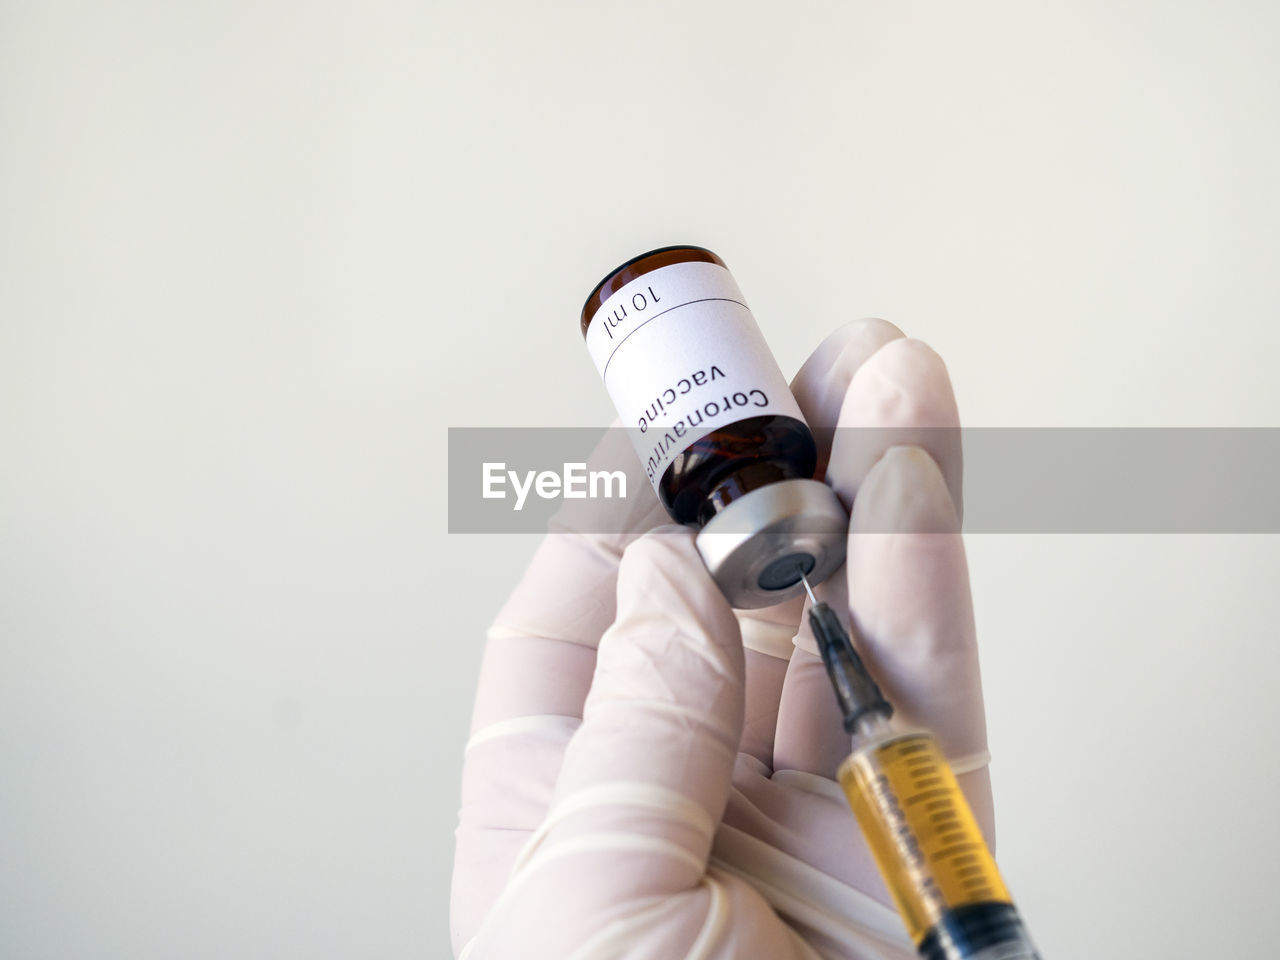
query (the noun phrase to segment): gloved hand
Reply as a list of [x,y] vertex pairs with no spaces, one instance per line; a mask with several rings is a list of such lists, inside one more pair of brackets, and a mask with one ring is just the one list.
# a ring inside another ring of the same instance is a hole
[[[584,960],[588,958],[908,958],[915,954],[833,774],[851,748],[800,600],[758,611],[732,611],[707,573],[686,530],[671,525],[655,499],[644,499],[619,536],[561,529],[549,535],[489,633],[464,768],[452,904],[454,950],[472,960]],[[818,588],[819,599],[849,610],[859,629],[862,656],[902,721],[932,729],[947,753],[989,842],[993,839],[984,718],[967,569],[959,530],[961,461],[957,429],[959,419],[945,367],[935,353],[882,320],[851,322],[826,339],[799,372],[792,389],[818,439],[826,478],[852,510],[847,567]]]

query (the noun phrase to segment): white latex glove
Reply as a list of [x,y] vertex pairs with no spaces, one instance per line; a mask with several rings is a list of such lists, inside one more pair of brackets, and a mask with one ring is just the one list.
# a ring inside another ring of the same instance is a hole
[[[472,960],[564,960],[592,958],[909,958],[915,954],[833,774],[851,748],[799,600],[761,611],[732,611],[708,575],[687,531],[669,525],[655,498],[636,507],[624,534],[613,536],[562,529],[549,535],[489,634],[464,768],[452,905],[454,949]],[[946,369],[935,353],[882,320],[849,323],[824,341],[793,382],[793,391],[819,441],[827,479],[852,509],[847,566],[817,591],[837,609],[844,603],[860,628],[863,657],[902,721],[936,733],[990,842],[992,821],[984,719],[967,570],[959,529],[961,461],[958,432],[918,429],[959,426]],[[629,449],[596,452],[612,469]],[[832,427],[882,427],[878,430],[830,432]]]

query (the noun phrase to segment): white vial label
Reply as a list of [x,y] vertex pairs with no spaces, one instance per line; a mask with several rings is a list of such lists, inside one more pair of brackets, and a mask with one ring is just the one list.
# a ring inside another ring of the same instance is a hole
[[703,436],[728,424],[755,416],[788,416],[803,421],[803,417],[732,275],[721,265],[705,262],[687,262],[666,266],[642,275],[610,296],[591,319],[586,336],[587,347],[655,489],[673,458]]

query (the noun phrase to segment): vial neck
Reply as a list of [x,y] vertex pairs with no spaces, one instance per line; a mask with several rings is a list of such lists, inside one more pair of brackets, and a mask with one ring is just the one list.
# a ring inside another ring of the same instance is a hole
[[700,525],[704,525],[736,500],[757,489],[779,481],[800,478],[800,474],[785,463],[758,462],[744,466],[721,479],[711,490],[701,503],[698,521]]

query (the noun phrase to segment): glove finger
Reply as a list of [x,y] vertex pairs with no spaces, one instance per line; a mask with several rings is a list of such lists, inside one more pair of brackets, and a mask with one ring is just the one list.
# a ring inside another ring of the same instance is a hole
[[962,516],[962,478],[963,466],[958,408],[943,360],[926,344],[916,339],[901,339],[886,345],[857,370],[842,401],[826,477],[847,507],[854,502],[859,486],[884,451],[895,445],[918,445],[931,455],[943,473],[957,516]]
[[[618,580],[618,617],[601,642],[597,666],[581,727],[570,743],[556,789],[557,800],[573,798],[587,790],[617,782],[644,783],[692,802],[710,824],[715,822],[723,811],[742,728],[744,661],[737,622],[694,548],[692,534],[673,527],[642,537],[625,553]],[[624,806],[609,809],[613,822],[627,825],[634,811]],[[705,861],[707,846],[700,844],[689,849]]]
[[[805,599],[799,597],[778,606],[736,612],[746,653],[746,689],[745,722],[741,751],[759,760],[767,769],[772,769],[774,741],[781,694]],[[818,445],[818,476],[823,476],[830,453],[831,439],[850,380],[861,365],[886,343],[905,336],[896,326],[878,318],[852,320],[835,330],[809,355],[790,385]]]
[[[919,340],[900,339],[887,343],[856,370],[841,404],[837,430],[826,477],[848,505],[888,447],[903,438],[926,436],[945,462],[941,472],[954,479],[938,491],[932,483],[918,492],[925,497],[946,495],[946,503],[935,506],[948,515],[954,514],[962,465],[956,406],[944,365],[939,357]],[[841,728],[831,689],[805,616],[796,635],[797,650],[784,681],[775,746],[775,769],[796,769],[830,777],[848,751],[848,741]],[[847,588],[855,582],[846,563],[846,583],[834,578],[819,586],[817,594],[838,610],[848,609]],[[894,513],[868,516],[863,523],[901,525],[910,519]],[[850,537],[849,551],[858,550],[858,537]]]
[[849,607],[866,663],[895,709],[899,724],[932,730],[948,759],[990,845],[994,848],[994,815],[988,767],[990,760],[972,598],[958,511],[950,503],[946,480],[938,464],[923,449],[897,446],[888,451],[866,479],[853,512],[847,573]]
[[[955,770],[988,839],[993,838],[985,719],[971,599],[960,526],[941,471],[929,455],[918,448],[896,447],[886,452],[864,479],[852,517],[846,585],[854,640],[869,670],[895,708],[895,719],[904,727],[923,727],[934,732]],[[781,721],[788,723],[788,734],[779,733],[778,756],[800,770],[831,778],[850,747],[842,729],[832,692],[810,634],[799,640],[784,687]],[[839,588],[833,584],[822,598],[835,605]]]
[[818,467],[814,476],[825,477],[831,454],[833,437],[840,420],[846,396],[854,376],[870,358],[891,342],[903,339],[906,335],[893,324],[878,318],[863,318],[846,323],[828,335],[805,362],[792,382],[792,391],[815,437],[818,448]]
[[[854,610],[858,629],[855,639],[865,662],[904,722],[921,724],[942,735],[941,721],[953,732],[942,743],[953,759],[983,753],[986,741],[972,735],[985,729],[981,721],[981,690],[977,676],[966,566],[959,537],[939,532],[959,526],[941,471],[927,454],[917,448],[896,447],[886,453],[863,481],[865,503],[856,501],[845,577],[824,583],[814,592],[836,610]],[[776,755],[779,769],[795,769],[830,777],[850,749],[826,672],[807,622],[800,633],[784,687]],[[908,644],[933,643],[941,659],[903,650]],[[937,686],[946,688],[946,715],[932,702]],[[870,617],[890,625],[873,635],[866,632]],[[967,732],[964,738],[955,737],[956,723]],[[864,524],[878,532],[860,532]]]
[[[956,401],[943,360],[922,341],[906,339],[889,345],[858,371],[843,404],[828,478],[846,502],[855,497],[846,569],[849,608],[868,634],[865,639],[903,718],[935,730],[952,760],[963,766],[985,764],[986,738],[967,566],[961,536],[963,459]],[[874,475],[878,481],[870,496],[862,497],[860,490]]]
[[[600,641],[596,669],[581,724],[565,751],[550,813],[516,863],[510,881],[480,935],[486,955],[500,955],[506,932],[538,922],[539,956],[588,939],[629,904],[690,893],[703,881],[715,825],[724,810],[742,728],[744,660],[737,620],[695,551],[691,534],[678,528],[664,528],[640,539],[625,551],[618,576],[617,619]],[[555,908],[566,901],[574,904],[571,912]]]
[[865,480],[852,516],[847,573],[850,612],[856,624],[862,656],[904,724],[932,730],[957,771],[984,766],[988,760],[985,721],[972,600],[960,522],[938,463],[918,447],[895,447],[886,452]]

